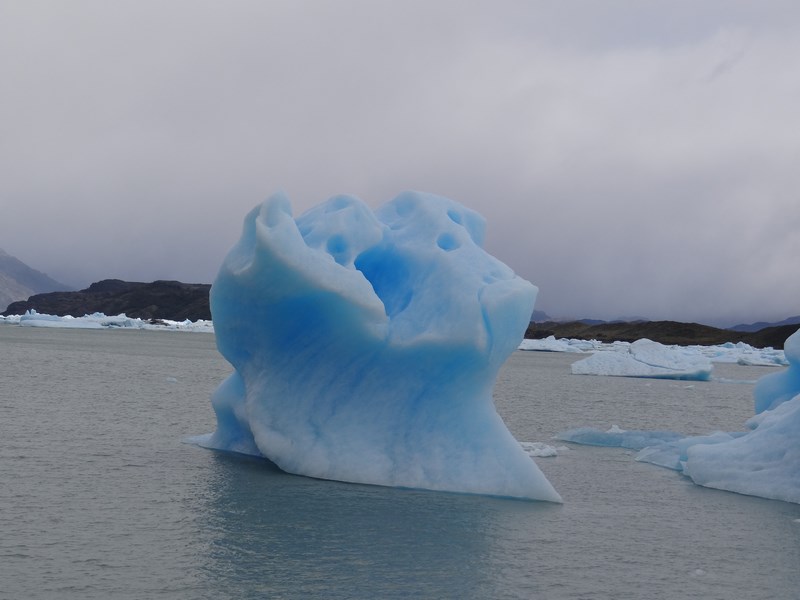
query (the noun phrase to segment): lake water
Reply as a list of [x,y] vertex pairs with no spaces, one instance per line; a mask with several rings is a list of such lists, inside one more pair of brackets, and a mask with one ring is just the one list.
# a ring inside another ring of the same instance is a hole
[[[215,429],[209,396],[230,371],[209,334],[144,331],[94,331],[0,326],[0,599],[173,598],[177,599],[342,598],[733,599],[800,599],[800,506],[698,487],[675,472],[636,462],[626,450],[573,446],[536,461],[566,501],[560,505],[329,482],[283,474],[261,461],[208,451],[182,442],[186,437]],[[502,371],[494,396],[499,410],[518,440],[551,443],[553,434],[575,426],[669,429],[691,434],[738,429],[752,412],[752,383],[686,382],[571,376],[568,365],[578,356],[516,351]],[[772,369],[717,364],[716,376],[750,382]]]

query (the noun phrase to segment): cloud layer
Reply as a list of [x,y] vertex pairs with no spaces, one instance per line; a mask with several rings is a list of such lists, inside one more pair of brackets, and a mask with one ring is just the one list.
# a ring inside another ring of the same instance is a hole
[[789,2],[678,2],[628,3],[308,1],[304,2],[87,1],[0,4],[0,80],[4,81],[0,117],[0,246],[37,268],[79,284],[106,277],[211,281],[226,251],[237,238],[244,213],[275,190],[286,189],[298,214],[334,194],[354,193],[375,207],[407,188],[447,195],[481,212],[489,220],[487,249],[541,288],[539,307],[557,316],[635,316],[721,322],[781,318],[800,312],[800,210],[798,206],[800,138],[796,133],[800,79],[793,57],[800,55],[800,8]]

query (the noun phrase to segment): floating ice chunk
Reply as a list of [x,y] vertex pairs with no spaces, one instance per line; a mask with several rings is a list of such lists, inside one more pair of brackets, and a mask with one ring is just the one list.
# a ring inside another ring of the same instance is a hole
[[713,367],[709,360],[697,352],[675,346],[668,346],[646,339],[641,339],[629,345],[619,345],[615,351],[607,352],[598,352],[587,358],[571,364],[572,374],[585,375],[601,375],[635,377],[692,380],[709,380]]
[[637,461],[649,463],[679,471],[683,470],[687,457],[688,448],[697,444],[716,444],[730,441],[745,434],[745,432],[735,433],[717,432],[703,436],[682,437],[674,441],[663,441],[644,448],[634,457]]
[[579,353],[583,353],[585,350],[578,345],[571,343],[571,340],[561,339],[556,339],[553,335],[543,339],[523,339],[519,347],[520,350],[533,351],[556,352]]
[[558,455],[558,450],[554,447],[541,442],[520,442],[520,444],[527,454],[532,457],[554,457]]
[[694,443],[687,448],[683,470],[696,484],[757,496],[800,503],[800,330],[786,340],[784,350],[789,366],[785,371],[765,376],[758,381],[754,390],[756,415],[746,423],[753,430],[722,444]]
[[71,316],[56,316],[45,314],[40,314],[35,311],[28,311],[20,317],[18,322],[20,326],[37,327],[77,328],[90,329],[98,329],[102,327],[99,323],[86,319],[77,319]]
[[735,363],[740,365],[774,367],[788,365],[782,350],[776,350],[770,347],[766,348],[756,348],[743,342],[728,342],[724,344],[711,346],[688,346],[693,350],[698,351],[715,363]]
[[505,426],[493,406],[491,392],[499,367],[520,344],[538,290],[481,249],[485,221],[476,213],[448,199],[424,194],[406,192],[374,213],[354,197],[338,196],[294,220],[287,197],[277,194],[247,215],[240,242],[230,251],[211,290],[211,307],[219,348],[236,370],[212,397],[219,427],[203,444],[213,447],[265,456],[287,472],[343,481],[558,501],[560,497]]
[[123,314],[108,316],[102,313],[87,314],[81,317],[52,315],[39,313],[34,310],[29,310],[23,315],[0,317],[0,323],[13,324],[28,327],[39,327],[85,329],[136,329],[159,330],[191,331],[213,333],[213,323],[208,320],[199,320],[195,322],[188,320],[180,322],[162,319],[151,321],[135,318],[130,318]]
[[619,428],[616,424],[606,431],[587,427],[570,429],[556,435],[554,439],[586,445],[616,447],[637,450],[660,443],[676,441],[684,437],[680,434],[669,431],[626,430]]
[[701,443],[691,445],[687,450],[687,456],[683,470],[696,484],[740,493],[791,502],[800,503],[800,394],[791,399],[783,402],[773,409],[764,413],[753,431],[724,443],[713,445]]
[[785,354],[790,366],[783,372],[762,377],[755,386],[755,402],[757,414],[748,421],[747,426],[752,430],[732,433],[718,432],[704,436],[683,437],[673,433],[678,439],[664,439],[648,443],[648,435],[658,437],[664,432],[636,432],[633,441],[627,439],[628,433],[615,428],[604,433],[587,428],[571,430],[559,435],[559,439],[587,444],[633,447],[640,444],[642,449],[635,459],[681,471],[699,485],[750,495],[796,503],[800,503],[800,330],[785,341]]

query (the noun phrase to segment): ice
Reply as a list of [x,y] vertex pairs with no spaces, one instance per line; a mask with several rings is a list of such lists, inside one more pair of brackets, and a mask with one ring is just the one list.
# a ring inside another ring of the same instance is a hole
[[701,442],[689,446],[686,452],[687,458],[683,466],[683,472],[699,485],[796,503],[800,503],[800,392],[793,399],[785,401],[772,410],[765,412],[753,431],[726,442],[713,445]]
[[713,367],[710,360],[696,352],[676,346],[668,346],[646,339],[641,339],[627,346],[617,345],[615,351],[597,352],[590,356],[571,365],[572,373],[578,375],[597,375],[692,380],[709,380]]
[[211,291],[211,307],[219,350],[236,370],[211,399],[218,421],[217,430],[202,442],[209,447],[264,456],[289,473],[350,482],[493,495],[560,502],[560,497],[528,455],[513,437],[493,407],[492,388],[501,364],[520,344],[538,290],[481,248],[485,223],[480,215],[448,199],[409,191],[374,212],[353,196],[337,196],[294,220],[287,197],[278,193],[246,216],[242,237],[226,258]]
[[784,350],[789,367],[782,372],[764,376],[757,382],[754,392],[756,415],[746,423],[751,431],[723,443],[710,444],[699,441],[686,449],[686,460],[682,464],[683,472],[699,485],[792,502],[800,503],[800,330],[786,340]]
[[715,363],[736,363],[742,365],[772,367],[784,366],[788,364],[783,350],[776,350],[770,347],[764,348],[756,348],[743,342],[733,343],[729,342],[721,345],[707,346],[691,346],[688,347],[701,353]]
[[558,455],[558,449],[550,445],[540,442],[523,442],[525,441],[519,443],[524,450],[530,457],[554,457]]
[[746,434],[746,432],[729,433],[718,431],[707,435],[699,436],[682,437],[673,441],[664,441],[643,448],[636,456],[637,461],[649,463],[676,470],[683,470],[687,457],[688,448],[697,444],[715,444],[724,443]]
[[754,390],[756,415],[746,422],[749,431],[731,432],[716,432],[703,436],[684,436],[669,432],[626,432],[615,427],[607,432],[589,428],[573,429],[558,435],[557,439],[586,444],[641,448],[636,460],[678,470],[700,485],[750,495],[796,503],[800,503],[800,330],[786,340],[784,352],[790,367],[782,372],[764,376],[757,383]]
[[755,410],[756,414],[772,409],[800,393],[800,330],[787,339],[784,345],[784,354],[789,368],[781,372],[764,376],[757,382],[754,392]]
[[84,329],[136,329],[186,331],[213,333],[213,326],[211,321],[206,320],[190,321],[177,321],[162,319],[153,321],[127,317],[124,313],[112,317],[101,313],[88,314],[81,317],[48,315],[31,310],[22,315],[0,316],[0,324],[15,325],[26,327],[38,327]]
[[610,429],[603,431],[597,429],[586,427],[571,429],[556,435],[555,438],[559,440],[587,445],[613,447],[619,447],[636,450],[660,443],[677,441],[682,437],[680,434],[668,431],[623,430],[616,425],[612,425]]
[[[788,364],[783,351],[770,348],[757,348],[743,342],[728,342],[724,344],[708,346],[697,345],[681,346],[665,346],[670,349],[676,350],[682,354],[703,356],[713,363],[737,363],[743,365],[773,367],[785,366]],[[618,341],[609,343],[596,340],[584,340],[561,338],[557,339],[553,335],[545,339],[526,339],[521,342],[519,349],[524,350],[556,352],[596,352],[615,351],[623,353],[630,352],[631,343]]]
[[587,349],[586,344],[576,340],[556,339],[553,335],[543,339],[523,339],[518,348],[519,350],[553,352],[582,353]]

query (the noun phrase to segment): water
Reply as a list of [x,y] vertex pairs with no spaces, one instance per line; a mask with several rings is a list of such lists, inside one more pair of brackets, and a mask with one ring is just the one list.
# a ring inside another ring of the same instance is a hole
[[[797,599],[800,593],[800,506],[697,487],[675,472],[635,462],[626,450],[574,446],[538,463],[566,501],[558,505],[327,482],[283,474],[262,461],[216,453],[183,443],[185,437],[215,428],[208,396],[230,371],[208,334],[141,331],[91,331],[1,326],[0,339],[0,599],[187,598],[355,598],[730,599]],[[498,408],[518,440],[551,442],[553,434],[573,426],[671,429],[695,435],[717,429],[737,430],[752,411],[752,385],[570,376],[571,355],[516,352],[503,370],[495,393]],[[718,364],[716,374],[730,380],[751,381],[772,369]]]

